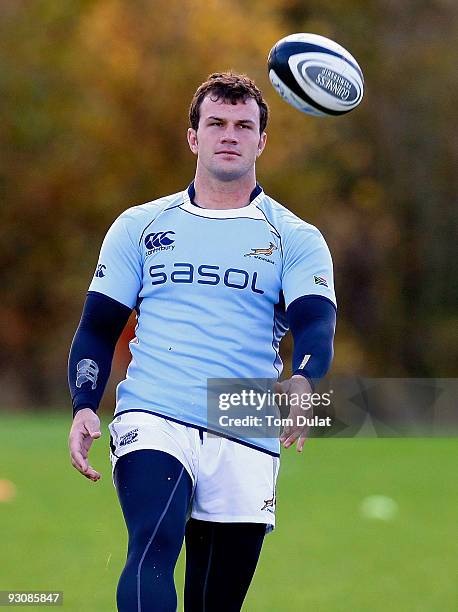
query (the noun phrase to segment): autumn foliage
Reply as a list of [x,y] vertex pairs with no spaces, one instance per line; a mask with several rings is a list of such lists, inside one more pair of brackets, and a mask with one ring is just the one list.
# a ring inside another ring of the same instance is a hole
[[[0,8],[1,152],[0,260],[1,264],[0,343],[1,347],[0,406],[36,406],[66,401],[66,358],[104,234],[115,217],[126,208],[184,188],[193,177],[194,159],[186,146],[187,110],[193,91],[210,72],[229,68],[249,74],[263,90],[271,109],[267,149],[258,164],[258,178],[267,192],[323,231],[334,256],[339,312],[334,371],[379,376],[456,376],[457,280],[456,232],[457,222],[456,50],[458,5],[450,2],[323,1],[313,10],[297,0],[162,0],[36,1],[3,0]],[[357,56],[366,76],[366,97],[355,113],[336,119],[312,119],[287,106],[270,87],[266,72],[266,55],[276,40],[291,32],[315,32],[335,39]],[[115,370],[115,377],[121,377],[125,358],[125,337]]]

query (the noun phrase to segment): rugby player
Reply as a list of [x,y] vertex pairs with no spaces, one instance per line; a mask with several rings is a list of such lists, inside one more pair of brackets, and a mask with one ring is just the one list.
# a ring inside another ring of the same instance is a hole
[[[336,312],[331,255],[321,233],[263,192],[256,180],[255,164],[266,144],[267,106],[259,89],[246,75],[214,73],[197,89],[189,110],[188,145],[197,159],[195,178],[186,190],[126,210],[116,219],[106,235],[70,352],[68,374],[74,414],[69,440],[72,465],[94,483],[101,475],[87,462],[91,443],[101,435],[97,409],[109,376],[115,345],[133,309],[137,310],[137,327],[130,348],[132,357],[125,379],[118,385],[115,415],[109,427],[113,478],[129,535],[126,563],[117,587],[117,605],[120,612],[170,612],[178,607],[173,572],[184,539],[186,547],[184,609],[188,612],[239,612],[254,573],[265,535],[275,527],[275,491],[281,445],[302,451],[308,427],[292,425],[284,429],[280,437],[217,436],[207,413],[207,378],[278,379],[282,370],[278,343],[289,328],[294,336],[293,376],[276,387],[286,393],[310,394],[312,382],[326,374],[332,359]],[[297,416],[302,409],[291,406],[290,417]]]

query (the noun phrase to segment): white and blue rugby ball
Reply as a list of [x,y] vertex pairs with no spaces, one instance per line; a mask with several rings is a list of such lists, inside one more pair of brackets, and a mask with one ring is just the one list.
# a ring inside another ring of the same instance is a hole
[[300,111],[315,116],[335,116],[348,113],[359,105],[363,97],[364,81],[362,70],[353,56],[342,46],[323,36],[307,33],[296,33],[288,36],[277,42],[271,50],[268,57],[268,72],[271,83],[284,100]]

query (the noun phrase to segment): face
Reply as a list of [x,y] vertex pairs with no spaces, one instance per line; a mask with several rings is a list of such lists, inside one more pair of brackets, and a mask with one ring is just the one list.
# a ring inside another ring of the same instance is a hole
[[266,134],[259,134],[259,108],[257,102],[249,97],[246,102],[238,101],[235,105],[222,100],[214,101],[208,95],[202,102],[200,109],[200,119],[197,131],[189,127],[188,132],[188,141],[192,152],[198,156],[197,169],[200,174],[204,173],[222,181],[231,181],[239,179],[254,171],[255,161],[265,148]]

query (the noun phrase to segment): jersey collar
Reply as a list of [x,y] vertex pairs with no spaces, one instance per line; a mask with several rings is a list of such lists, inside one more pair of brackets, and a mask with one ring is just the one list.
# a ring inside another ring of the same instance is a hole
[[257,204],[260,202],[264,195],[262,187],[258,183],[250,195],[250,203],[243,207],[228,209],[210,209],[201,207],[194,202],[195,193],[194,182],[191,182],[187,190],[183,192],[183,204],[181,208],[197,216],[222,219],[229,218],[252,218],[256,219],[263,218],[261,211],[257,208]]

